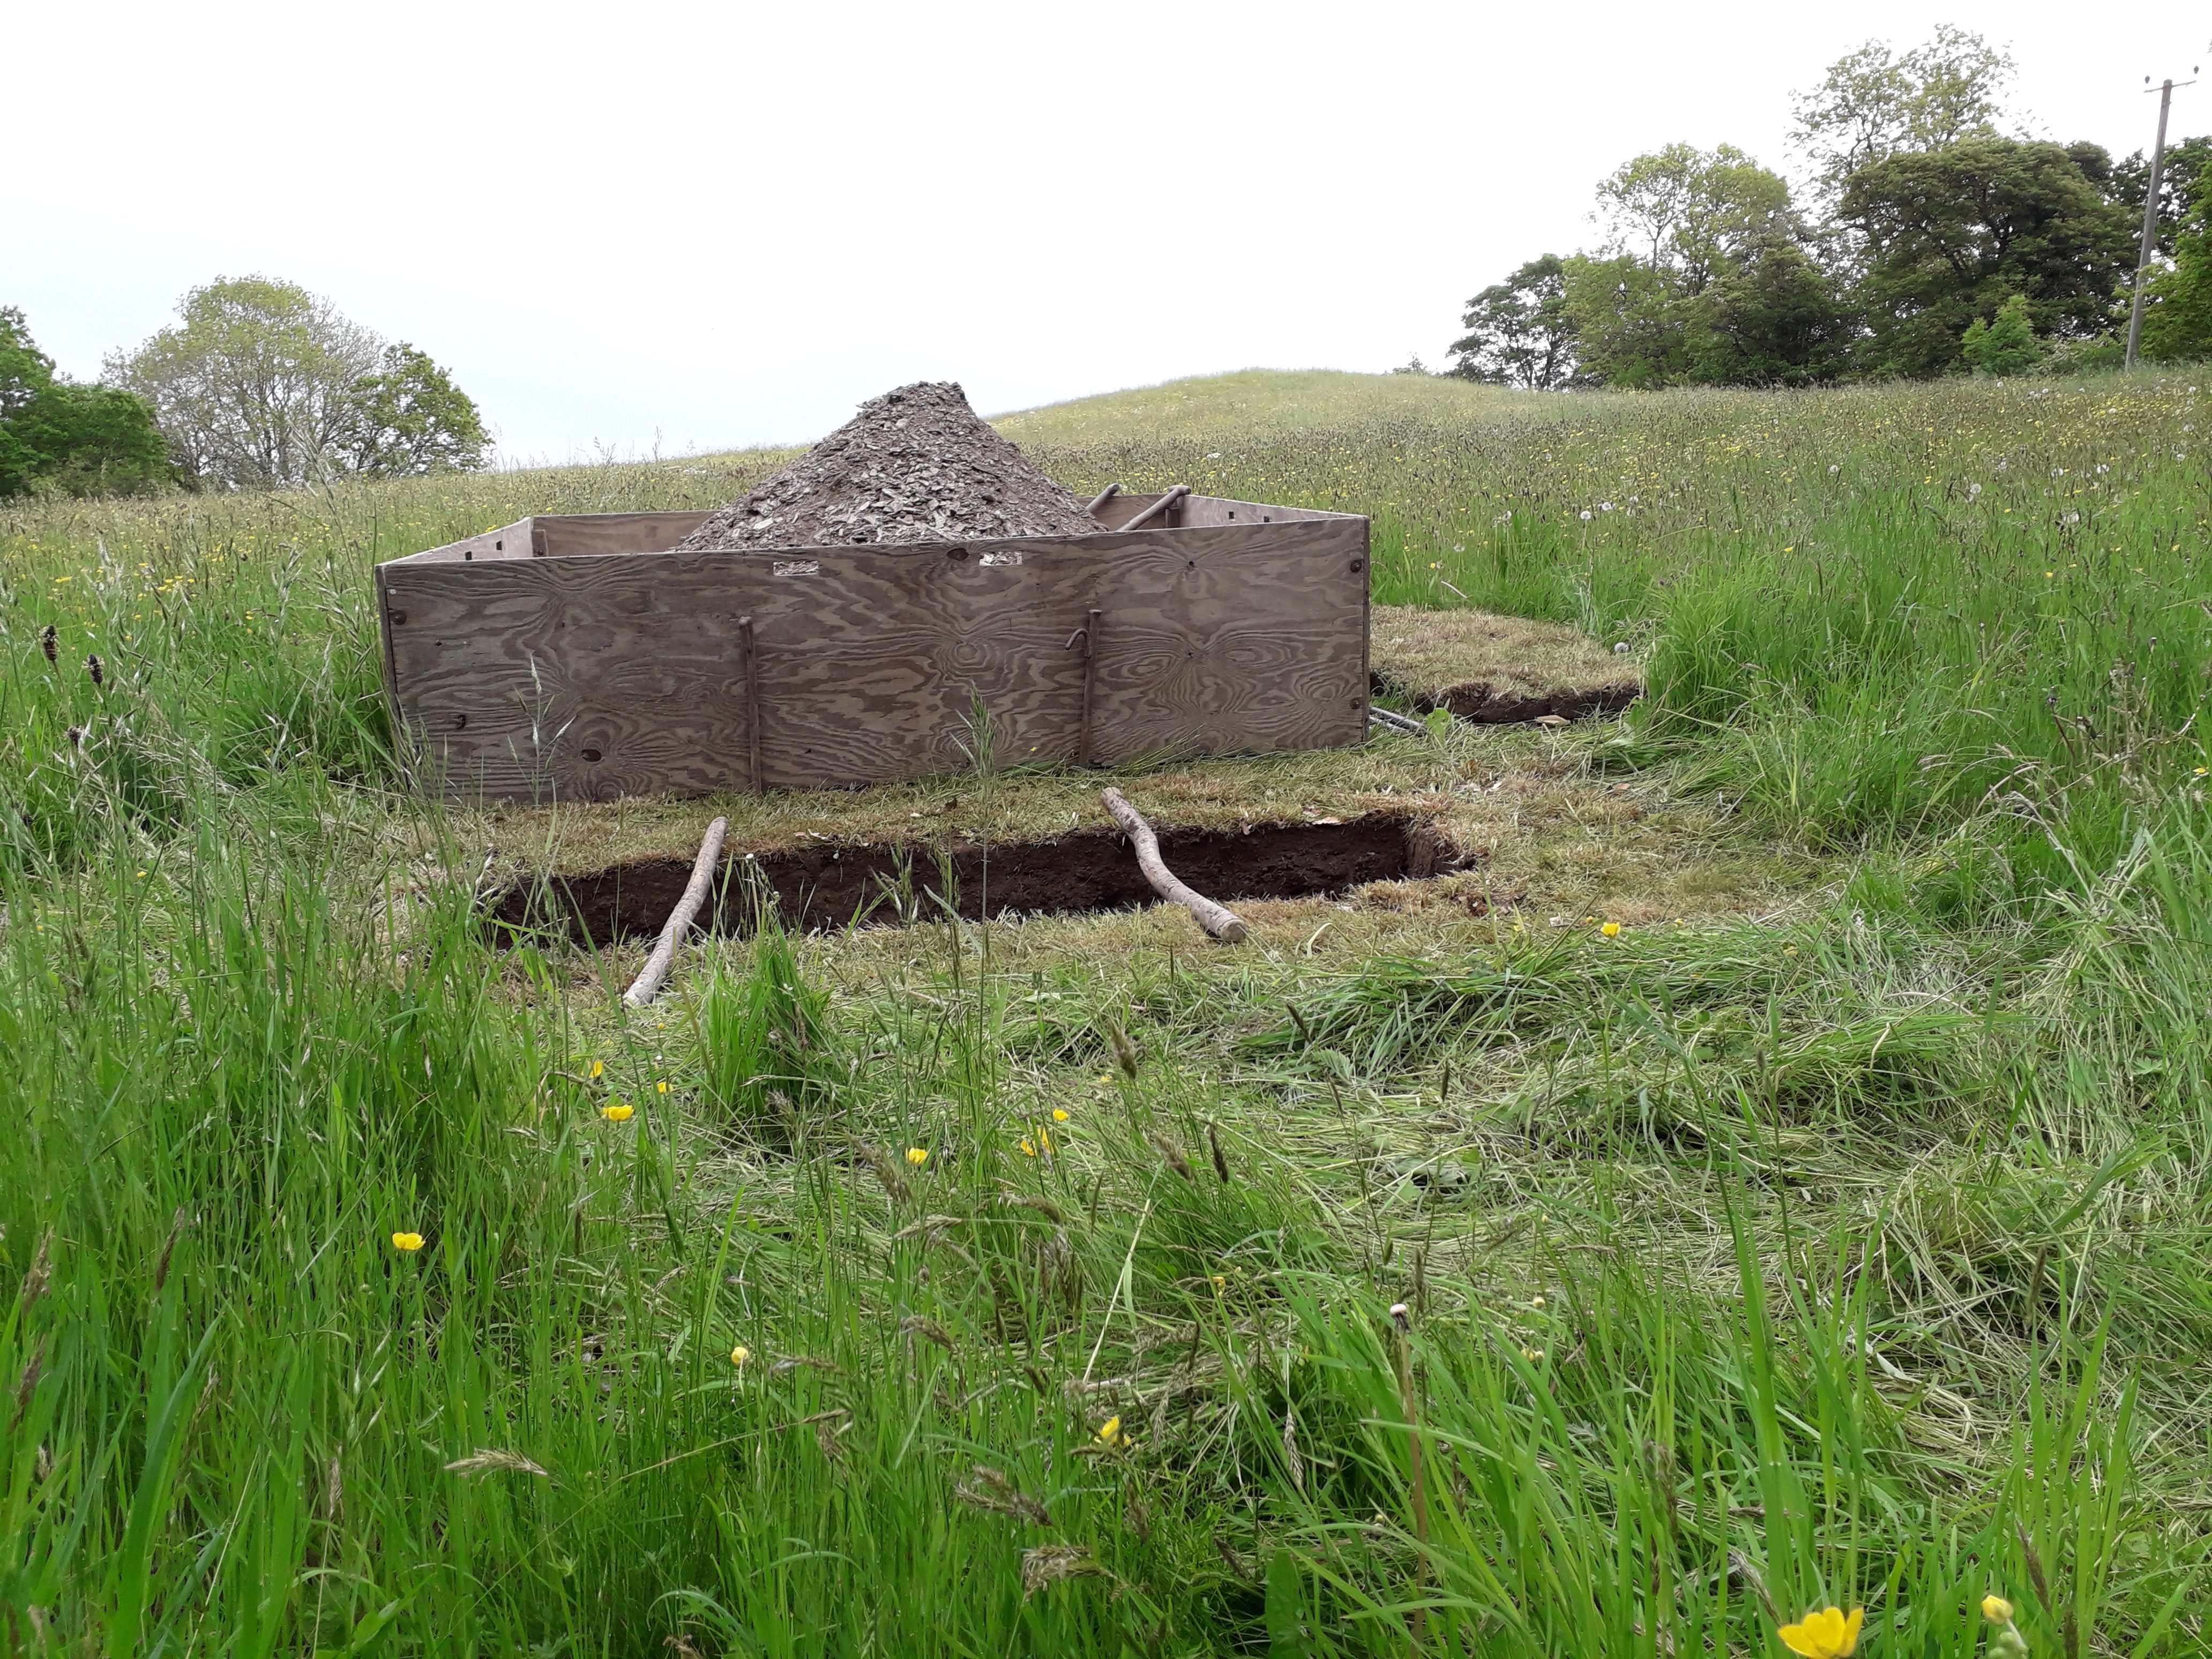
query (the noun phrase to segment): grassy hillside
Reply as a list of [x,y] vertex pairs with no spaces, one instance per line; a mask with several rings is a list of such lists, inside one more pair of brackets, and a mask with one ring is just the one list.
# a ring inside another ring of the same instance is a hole
[[1145,771],[1115,780],[1168,819],[1332,819],[1393,804],[1447,823],[1472,862],[1459,874],[1249,907],[1252,943],[1209,946],[1178,910],[968,922],[926,901],[907,926],[700,941],[650,1011],[617,1000],[642,950],[493,941],[472,912],[483,860],[598,845],[684,847],[725,807],[753,842],[906,824],[926,845],[1087,812],[1097,778],[967,776],[852,798],[457,814],[401,793],[377,689],[368,565],[530,513],[714,504],[775,463],[770,453],[232,498],[16,506],[0,522],[0,1651],[269,1654],[1783,1654],[1778,1629],[1814,1607],[1864,1607],[1861,1653],[1961,1658],[1994,1649],[1982,1596],[2002,1594],[2034,1654],[2195,1652],[2205,1640],[2212,833],[2204,821],[2212,495],[2190,378],[1538,398],[1409,377],[1244,374],[1008,416],[1004,428],[1073,486],[1169,484],[1371,513],[1379,599],[1565,620],[1643,665],[1650,694],[1624,719],[1395,736],[1356,754]]

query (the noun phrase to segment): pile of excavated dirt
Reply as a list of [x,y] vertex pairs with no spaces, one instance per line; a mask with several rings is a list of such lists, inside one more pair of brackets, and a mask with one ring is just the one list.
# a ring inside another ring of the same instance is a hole
[[1093,533],[1103,528],[1076,498],[1054,483],[976,416],[957,383],[915,383],[890,391],[862,404],[857,416],[741,499],[715,514],[678,545],[685,549],[732,550],[885,544]]

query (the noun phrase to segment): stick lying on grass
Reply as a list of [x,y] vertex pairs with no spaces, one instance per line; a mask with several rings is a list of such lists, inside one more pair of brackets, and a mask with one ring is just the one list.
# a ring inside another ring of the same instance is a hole
[[726,832],[726,818],[719,817],[710,823],[684,890],[663,927],[657,944],[635,981],[623,994],[623,1002],[632,1006],[645,1006],[655,999],[670,972],[678,947],[688,932],[709,893]]
[[1230,943],[1243,943],[1248,936],[1245,925],[1232,911],[1189,888],[1170,872],[1161,860],[1157,836],[1146,821],[1117,789],[1109,787],[1103,792],[1103,803],[1116,822],[1130,837],[1140,867],[1151,885],[1164,898],[1184,906],[1209,935]]

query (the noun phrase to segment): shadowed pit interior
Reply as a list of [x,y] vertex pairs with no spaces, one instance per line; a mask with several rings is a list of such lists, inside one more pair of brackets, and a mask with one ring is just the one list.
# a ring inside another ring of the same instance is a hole
[[[1124,836],[1115,831],[1085,828],[1048,841],[839,844],[828,841],[726,857],[707,926],[717,932],[741,931],[769,890],[784,927],[817,932],[867,922],[892,923],[942,913],[949,902],[965,919],[1128,909],[1158,902]],[[1242,830],[1163,828],[1158,833],[1163,859],[1173,872],[1201,893],[1224,902],[1329,896],[1371,882],[1435,876],[1459,866],[1457,850],[1427,821],[1412,814],[1372,813],[1347,822],[1255,824]],[[506,935],[548,932],[595,946],[659,932],[690,877],[689,860],[652,858],[509,885],[489,907],[489,920]]]

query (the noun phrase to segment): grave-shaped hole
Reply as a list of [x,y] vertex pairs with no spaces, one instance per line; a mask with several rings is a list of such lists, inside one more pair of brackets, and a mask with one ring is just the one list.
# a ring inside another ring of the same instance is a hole
[[[859,924],[886,925],[942,914],[948,884],[963,917],[1073,914],[1132,908],[1158,902],[1119,832],[1091,828],[1049,840],[902,844],[817,842],[732,854],[726,859],[712,915],[702,921],[717,932],[741,932],[770,890],[786,927],[818,931]],[[1223,902],[1334,896],[1370,882],[1435,876],[1458,867],[1457,852],[1435,828],[1413,814],[1379,813],[1342,823],[1262,823],[1240,830],[1161,828],[1162,857],[1171,871],[1198,891]],[[654,859],[539,878],[510,887],[491,902],[488,919],[502,933],[550,932],[595,945],[658,933],[690,878],[689,860]]]

